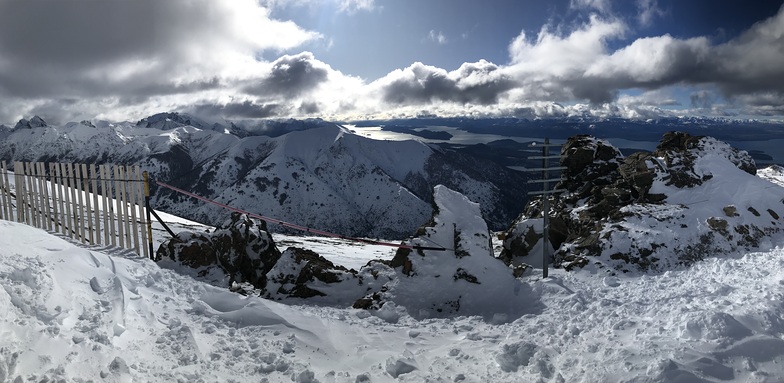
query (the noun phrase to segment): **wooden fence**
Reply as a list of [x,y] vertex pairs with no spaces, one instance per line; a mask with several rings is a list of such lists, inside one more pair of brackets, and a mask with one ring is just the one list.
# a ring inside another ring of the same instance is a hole
[[68,163],[14,162],[14,179],[15,193],[12,193],[5,162],[0,162],[0,219],[12,220],[64,235],[86,244],[103,245],[131,249],[141,256],[150,257],[152,238],[146,209],[145,198],[148,190],[145,179],[138,166],[79,164]]

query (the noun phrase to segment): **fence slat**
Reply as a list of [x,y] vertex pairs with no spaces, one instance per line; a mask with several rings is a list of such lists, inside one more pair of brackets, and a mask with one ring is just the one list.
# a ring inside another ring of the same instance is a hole
[[95,243],[101,243],[101,231],[100,222],[99,203],[97,183],[97,179],[96,168],[94,164],[90,164],[89,168],[92,187],[92,195],[94,210],[93,219],[94,223],[95,237]]
[[78,229],[77,216],[78,216],[76,203],[77,199],[75,188],[75,175],[74,168],[73,164],[69,163],[67,164],[68,174],[68,188],[70,196],[70,208],[69,213],[70,231],[73,237],[78,237]]
[[68,216],[65,212],[65,205],[66,207],[65,196],[66,192],[65,185],[65,178],[61,170],[60,171],[61,165],[60,163],[54,163],[54,169],[57,179],[57,206],[60,211],[60,232],[64,234],[68,234]]
[[113,215],[114,210],[112,206],[111,199],[112,192],[111,185],[111,177],[108,165],[99,165],[99,171],[101,175],[102,183],[102,191],[104,214],[104,234],[105,242],[107,245],[111,243],[112,246],[116,246],[115,231],[115,221]]
[[132,230],[129,232],[132,234],[133,246],[135,252],[139,255],[141,255],[140,249],[138,225],[137,218],[136,189],[137,181],[133,166],[127,166],[127,175],[129,190],[128,200],[130,209]]
[[81,174],[81,170],[79,164],[75,164],[75,176],[74,180],[77,196],[78,206],[77,204],[78,212],[78,219],[76,228],[82,243],[86,243],[85,223],[84,218],[85,216],[83,198],[83,192],[81,186],[82,183],[80,182],[82,178]]
[[7,183],[4,176],[6,173],[6,168],[5,161],[0,161],[0,172],[3,172],[0,175],[0,219],[8,220],[7,215],[8,210],[7,209],[5,196],[10,189],[6,187]]
[[[6,198],[7,206],[9,210],[9,220],[13,220],[15,219],[14,215],[14,211],[12,208],[12,202],[13,202],[11,194],[10,182],[8,176],[8,168],[6,168],[6,172],[3,174],[4,180],[5,178],[5,183],[7,186],[7,190]],[[18,211],[17,209],[16,216],[17,218],[18,216]]]
[[80,164],[81,172],[81,178],[84,198],[83,203],[81,203],[85,210],[83,217],[83,224],[87,235],[86,240],[91,244],[95,244],[93,231],[94,227],[92,219],[92,205],[89,187],[90,183],[86,164]]
[[29,225],[34,227],[38,227],[38,214],[36,192],[35,187],[35,183],[33,180],[33,172],[32,168],[31,163],[24,163],[25,171],[25,178],[27,194],[26,198],[26,202],[29,208],[30,214],[30,220]]
[[130,248],[132,246],[130,234],[130,212],[128,208],[128,186],[126,170],[126,166],[120,166],[121,193],[121,200],[124,219],[121,221],[124,226],[126,248]]
[[57,233],[61,230],[60,226],[60,221],[58,205],[58,198],[59,200],[58,191],[59,187],[57,183],[57,179],[55,169],[55,163],[49,163],[50,186],[52,202],[51,204],[52,208],[53,224],[53,231]]
[[31,224],[30,210],[27,203],[28,197],[25,170],[25,166],[23,162],[19,162],[19,177],[17,185],[17,195],[18,199],[17,206],[21,206],[23,210],[23,218],[20,222],[27,224]]
[[42,210],[43,215],[46,229],[50,231],[53,229],[52,222],[52,215],[50,207],[49,198],[49,184],[45,166],[43,162],[38,163],[39,182],[41,190]]
[[124,248],[124,227],[123,220],[124,222],[123,214],[124,210],[122,204],[122,184],[120,176],[120,166],[115,164],[114,169],[114,178],[115,200],[116,212],[117,216],[118,236],[119,240],[118,241],[119,247]]
[[137,197],[136,204],[139,209],[139,214],[141,237],[141,247],[143,250],[143,256],[146,258],[150,258],[148,242],[147,227],[148,223],[146,219],[146,209],[144,195],[144,187],[143,176],[140,168],[137,164],[135,167],[136,174],[135,178],[140,181],[135,184],[137,187]]

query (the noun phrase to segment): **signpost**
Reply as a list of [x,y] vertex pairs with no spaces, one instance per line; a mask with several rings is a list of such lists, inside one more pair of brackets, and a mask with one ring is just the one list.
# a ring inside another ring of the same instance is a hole
[[552,147],[561,147],[561,144],[550,144],[549,138],[545,138],[543,144],[532,143],[529,147],[542,148],[542,156],[529,156],[528,160],[542,160],[541,168],[531,168],[526,170],[533,172],[541,172],[541,179],[528,180],[529,184],[542,183],[542,191],[529,192],[528,195],[542,195],[543,232],[542,243],[543,278],[547,278],[548,274],[549,254],[548,256],[549,240],[549,201],[550,195],[556,194],[565,191],[564,189],[550,189],[551,182],[554,185],[563,180],[559,174],[558,178],[553,178],[550,173],[554,171],[563,171],[565,167],[558,166],[552,167],[549,160],[554,159],[560,160],[563,156],[559,155],[550,155],[549,149]]

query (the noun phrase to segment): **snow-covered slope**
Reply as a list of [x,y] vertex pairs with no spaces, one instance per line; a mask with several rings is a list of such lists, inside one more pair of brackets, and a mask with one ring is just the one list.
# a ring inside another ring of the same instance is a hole
[[[424,222],[431,214],[432,187],[442,183],[465,194],[482,205],[483,212],[494,227],[498,228],[509,223],[521,205],[517,196],[524,193],[525,184],[523,176],[497,165],[453,153],[447,153],[416,141],[378,141],[359,136],[338,125],[320,121],[283,124],[275,131],[279,136],[237,136],[221,125],[212,125],[187,114],[163,113],[142,120],[135,124],[101,124],[97,127],[87,121],[58,127],[50,126],[38,118],[10,131],[0,143],[0,159],[9,160],[139,164],[157,179],[239,208],[303,225],[350,235],[398,237],[406,235]],[[153,186],[155,206],[195,220],[216,224],[222,222],[227,212]],[[500,182],[517,190],[501,190],[496,184]]]
[[[784,376],[784,288],[784,251],[780,249],[725,258],[711,258],[688,269],[656,275],[607,277],[583,271],[552,270],[551,278],[524,277],[538,310],[509,323],[492,325],[480,317],[454,316],[416,320],[400,309],[393,312],[396,322],[386,321],[363,310],[330,308],[304,305],[288,306],[206,285],[143,259],[110,249],[82,248],[40,230],[0,220],[0,360],[0,381],[133,381],[404,382],[442,381],[453,382],[779,382]],[[341,258],[364,252],[353,246]]]

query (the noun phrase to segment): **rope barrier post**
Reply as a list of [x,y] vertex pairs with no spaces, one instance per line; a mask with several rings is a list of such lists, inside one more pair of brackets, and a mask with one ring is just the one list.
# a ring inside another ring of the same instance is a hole
[[155,261],[155,255],[153,249],[152,226],[151,216],[150,197],[149,172],[145,171],[143,172],[144,186],[145,206],[146,210],[147,230],[148,234],[147,236],[149,249],[150,259]]

